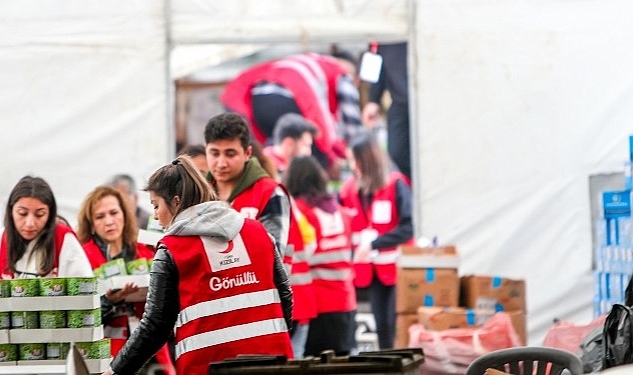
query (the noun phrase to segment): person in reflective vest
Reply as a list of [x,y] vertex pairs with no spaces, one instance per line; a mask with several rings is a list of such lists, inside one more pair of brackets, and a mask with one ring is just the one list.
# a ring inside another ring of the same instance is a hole
[[[137,241],[138,231],[134,211],[123,194],[117,189],[107,186],[98,186],[85,197],[78,214],[77,223],[77,236],[83,247],[93,269],[96,270],[108,262],[120,259],[126,262],[141,259],[151,260],[154,256],[153,249]],[[105,337],[110,338],[111,355],[116,355],[134,329],[138,320],[143,314],[145,301],[133,302],[125,302],[126,297],[138,290],[137,286],[131,284],[117,290],[107,290],[105,294],[101,296],[101,312]],[[155,359],[167,375],[175,374],[175,370],[170,354],[168,345],[164,345],[156,354]]]
[[399,245],[412,243],[413,233],[410,184],[407,178],[400,173],[391,169],[388,157],[371,133],[367,133],[354,140],[350,145],[351,154],[349,160],[354,175],[344,182],[339,192],[339,198],[343,206],[348,209],[352,218],[352,226],[354,251],[355,285],[359,288],[369,288],[370,305],[375,318],[380,349],[393,348],[395,332],[395,303],[396,261],[399,254]]
[[207,161],[210,173],[208,177],[211,185],[220,199],[229,203],[246,218],[255,219],[261,222],[274,239],[289,274],[292,263],[292,247],[288,245],[289,230],[291,219],[291,211],[289,198],[283,186],[268,174],[261,166],[257,158],[253,156],[253,148],[250,143],[251,134],[246,120],[240,115],[233,113],[222,113],[211,118],[205,128],[205,145]]
[[292,159],[283,182],[296,201],[296,206],[314,228],[316,233],[316,247],[313,254],[308,259],[313,280],[313,289],[317,304],[317,317],[311,320],[306,345],[305,355],[318,356],[323,350],[332,349],[339,356],[349,355],[354,343],[353,336],[355,328],[356,295],[353,283],[353,276],[351,242],[351,229],[349,219],[343,212],[334,195],[328,193],[326,173],[314,158],[308,156]]
[[292,316],[292,291],[274,241],[260,222],[242,216],[225,202],[219,201],[202,175],[187,156],[182,155],[171,163],[160,168],[150,177],[146,187],[154,210],[154,216],[165,229],[165,236],[159,241],[150,276],[150,283],[145,313],[137,329],[112,361],[105,375],[135,373],[149,357],[165,343],[171,330],[175,327],[176,345],[176,369],[178,374],[207,374],[209,364],[243,354],[286,356],[292,359],[292,350],[288,329]]
[[8,197],[4,219],[4,228],[0,229],[0,277],[4,279],[50,277],[92,277],[93,273],[88,260],[73,230],[59,220],[55,197],[48,183],[42,178],[27,175],[21,178],[13,188]]

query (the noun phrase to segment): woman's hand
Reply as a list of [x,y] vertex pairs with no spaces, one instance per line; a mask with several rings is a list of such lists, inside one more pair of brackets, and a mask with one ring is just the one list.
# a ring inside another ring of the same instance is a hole
[[121,289],[109,289],[105,295],[109,302],[116,305],[122,302],[129,295],[138,291],[140,288],[133,283],[128,283]]
[[358,245],[354,252],[353,262],[357,263],[369,263],[371,259],[371,254],[372,248],[371,243],[367,242],[368,243],[362,243]]

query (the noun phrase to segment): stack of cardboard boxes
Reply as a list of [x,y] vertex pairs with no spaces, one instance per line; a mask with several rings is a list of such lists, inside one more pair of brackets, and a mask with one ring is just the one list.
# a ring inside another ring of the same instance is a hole
[[398,262],[398,276],[396,298],[396,348],[407,348],[409,341],[408,333],[410,325],[418,323],[430,330],[443,330],[453,328],[481,327],[495,312],[502,311],[508,313],[515,329],[523,344],[526,344],[526,304],[524,280],[484,275],[466,275],[460,277],[458,273],[459,257],[456,248],[452,246],[421,248],[416,247],[404,246]]

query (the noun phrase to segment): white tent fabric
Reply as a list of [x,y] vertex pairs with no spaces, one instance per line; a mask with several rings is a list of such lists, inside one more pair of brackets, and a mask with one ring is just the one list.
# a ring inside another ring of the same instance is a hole
[[593,280],[591,267],[592,249],[589,198],[589,175],[621,170],[628,157],[628,136],[633,130],[633,44],[632,3],[625,1],[510,1],[502,2],[459,0],[455,1],[429,0],[419,3],[416,12],[416,30],[412,59],[416,99],[412,107],[415,113],[413,136],[416,153],[414,181],[418,232],[457,245],[463,257],[460,274],[487,274],[527,279],[529,343],[539,345],[555,317],[586,324],[592,317]]
[[211,55],[185,52],[171,55],[175,68],[170,70],[170,50],[209,43],[240,44],[284,42],[383,41],[410,38],[411,60],[416,233],[429,237],[437,235],[440,242],[457,244],[463,258],[460,273],[482,273],[527,279],[529,344],[538,345],[554,317],[586,323],[592,315],[591,232],[588,179],[591,174],[618,171],[628,156],[627,136],[632,132],[633,72],[633,26],[627,16],[633,13],[633,4],[624,0],[548,1],[424,0],[326,0],[207,1],[199,0],[136,0],[43,2],[29,0],[0,3],[0,114],[0,148],[3,152],[0,200],[4,201],[18,178],[29,173],[44,177],[53,186],[63,215],[72,220],[85,194],[112,174],[127,171],[140,183],[173,155],[171,71],[180,76]]
[[406,0],[324,0],[320,1],[308,0],[242,0],[238,1],[226,0],[209,1],[201,0],[179,0],[170,2],[171,18],[171,39],[174,44],[228,43],[305,42],[323,41],[327,42],[349,40],[370,40],[377,37],[401,39],[407,32]]
[[3,154],[0,199],[4,202],[15,183],[24,175],[31,174],[45,178],[53,188],[62,214],[73,223],[81,200],[93,188],[115,173],[130,173],[140,183],[156,168],[166,161],[169,153],[171,123],[167,120],[168,109],[166,30],[162,3],[124,0],[107,2],[72,0],[61,2],[30,1],[2,2],[0,8],[0,79],[2,86],[0,93],[0,148]]

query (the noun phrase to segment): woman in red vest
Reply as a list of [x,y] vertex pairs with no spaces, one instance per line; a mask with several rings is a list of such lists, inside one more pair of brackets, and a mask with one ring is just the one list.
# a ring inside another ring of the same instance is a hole
[[369,296],[372,312],[376,321],[376,326],[380,349],[393,348],[395,332],[395,308],[396,260],[399,254],[399,245],[412,242],[413,233],[410,184],[407,178],[399,172],[392,171],[387,155],[380,147],[375,138],[369,133],[358,137],[350,143],[351,156],[349,162],[354,175],[344,183],[339,192],[340,201],[349,211],[352,218],[352,226],[354,251],[355,285],[359,288],[369,288]]
[[292,316],[292,291],[273,239],[260,222],[244,217],[225,202],[219,201],[208,183],[187,156],[180,156],[171,163],[158,169],[149,179],[147,186],[155,217],[165,230],[165,236],[159,241],[152,268],[145,313],[138,328],[115,357],[105,374],[134,374],[150,356],[161,347],[175,328],[177,374],[206,374],[210,363],[244,354],[293,356],[288,329]]
[[296,206],[316,231],[316,247],[313,254],[308,259],[317,306],[317,318],[311,319],[305,349],[305,355],[319,356],[322,351],[330,349],[340,356],[349,355],[353,347],[355,326],[356,295],[353,283],[353,276],[351,242],[351,229],[349,219],[343,212],[335,197],[327,191],[327,180],[326,173],[314,158],[309,156],[293,158],[284,177],[284,183],[290,193],[296,200]]
[[[151,260],[154,255],[152,250],[147,246],[136,241],[138,233],[135,216],[128,203],[119,191],[107,186],[99,186],[87,195],[82,204],[78,216],[78,224],[77,235],[91,264],[92,268],[96,269],[106,263],[118,259],[122,259],[126,262],[143,258]],[[144,311],[144,302],[126,303],[125,297],[139,289],[134,285],[127,285],[119,290],[108,290],[101,300],[101,307],[105,336],[110,338],[112,356],[116,355],[136,326]],[[168,346],[163,346],[156,356],[156,360],[167,374],[175,374],[175,369],[170,356]]]
[[19,180],[9,195],[4,218],[4,229],[0,231],[0,275],[2,279],[45,277],[93,277],[92,270],[85,254],[73,230],[66,225],[58,221],[56,200],[50,187],[46,181],[39,177],[25,176]]

